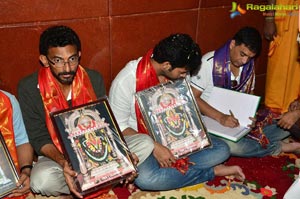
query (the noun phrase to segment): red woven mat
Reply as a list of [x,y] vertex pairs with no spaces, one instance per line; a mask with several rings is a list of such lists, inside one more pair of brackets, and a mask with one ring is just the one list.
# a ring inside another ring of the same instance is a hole
[[[300,159],[296,155],[290,154],[281,154],[280,156],[272,157],[271,156],[260,158],[243,158],[231,157],[225,165],[239,165],[243,170],[246,176],[246,179],[243,184],[250,188],[252,192],[260,193],[264,195],[263,199],[275,198],[282,199],[285,193],[290,186],[293,182],[295,178],[299,173],[299,163]],[[220,185],[219,184],[221,178],[217,178],[209,183],[208,184]]]
[[[293,182],[295,177],[299,172],[299,163],[300,159],[296,156],[291,154],[284,154],[275,157],[253,158],[243,158],[231,157],[225,165],[239,165],[243,170],[246,176],[246,180],[244,181],[243,186],[246,186],[251,192],[255,192],[264,195],[263,199],[282,199],[284,194]],[[125,188],[121,187],[117,187],[112,189],[119,199],[126,199],[130,196],[130,192]],[[206,186],[210,187],[218,186],[222,184],[224,177],[218,177],[211,181],[206,183]],[[233,185],[232,183],[232,188],[234,188]]]

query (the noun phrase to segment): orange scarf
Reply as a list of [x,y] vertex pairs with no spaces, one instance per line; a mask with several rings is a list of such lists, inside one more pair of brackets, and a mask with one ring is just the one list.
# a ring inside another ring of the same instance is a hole
[[[46,115],[46,124],[52,140],[56,147],[62,152],[61,146],[60,145],[53,125],[51,120],[50,113],[61,110],[68,109],[69,107],[68,103],[63,94],[55,78],[52,74],[49,67],[43,67],[39,70],[38,79],[38,84],[40,89],[40,93],[43,101]],[[72,84],[72,106],[76,106],[84,104],[90,102],[95,101],[97,98],[95,94],[87,72],[80,66],[79,66]]]
[[[136,92],[146,89],[159,84],[160,83],[155,70],[154,70],[153,66],[150,61],[151,56],[152,56],[153,49],[150,49],[147,53],[139,62],[137,67],[136,76]],[[148,134],[148,131],[144,121],[143,118],[142,114],[138,106],[137,100],[135,103],[136,116],[137,120],[138,132],[141,133]]]
[[0,129],[11,156],[12,156],[13,161],[16,166],[17,170],[19,170],[18,167],[17,151],[16,148],[14,136],[13,123],[13,112],[11,103],[9,97],[4,94],[4,93],[0,91]]
[[[17,151],[15,143],[14,135],[13,122],[13,110],[9,97],[4,94],[4,93],[0,91],[0,127],[1,133],[3,136],[8,149],[10,154],[12,158],[17,171],[19,171],[19,168],[17,155]],[[15,199],[23,199],[27,196],[19,196],[17,197],[12,197]],[[8,198],[7,196],[5,199]]]

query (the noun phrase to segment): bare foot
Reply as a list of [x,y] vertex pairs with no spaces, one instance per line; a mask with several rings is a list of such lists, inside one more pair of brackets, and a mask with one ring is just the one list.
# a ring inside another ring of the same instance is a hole
[[128,191],[131,193],[134,191],[135,187],[135,185],[131,183],[132,184],[128,184],[127,187]]
[[281,142],[282,152],[291,153],[299,154],[300,152],[300,143],[298,142],[291,142],[289,143]]
[[245,179],[245,176],[242,170],[239,166],[233,165],[235,166],[226,166],[222,164],[218,165],[214,167],[214,172],[216,176],[233,176],[238,179],[242,181],[246,180]]

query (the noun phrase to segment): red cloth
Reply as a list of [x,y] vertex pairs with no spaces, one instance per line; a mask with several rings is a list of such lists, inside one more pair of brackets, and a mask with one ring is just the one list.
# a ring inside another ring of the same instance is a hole
[[13,111],[11,103],[9,97],[4,94],[4,93],[0,91],[0,126],[1,134],[3,135],[4,139],[14,163],[19,171],[18,166],[17,152],[14,138],[13,123]]
[[[144,57],[139,61],[136,73],[136,92],[146,89],[159,84],[160,83],[155,70],[154,70],[153,66],[150,61],[151,56],[152,56],[153,49],[150,49]],[[148,130],[147,129],[141,112],[136,101],[135,105],[136,115],[137,120],[138,132],[141,133],[148,134]]]

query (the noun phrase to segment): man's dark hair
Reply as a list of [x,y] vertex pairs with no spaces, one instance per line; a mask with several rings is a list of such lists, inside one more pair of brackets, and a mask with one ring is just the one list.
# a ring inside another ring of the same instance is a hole
[[192,75],[196,74],[200,68],[201,60],[201,51],[197,43],[196,44],[190,36],[186,34],[182,34],[178,33],[179,34],[173,34],[166,38],[162,40],[154,47],[153,54],[153,58],[156,62],[161,63],[168,61],[172,65],[172,69],[185,67],[190,73]]
[[47,29],[41,34],[40,38],[39,51],[41,55],[47,55],[48,53],[48,49],[52,47],[63,47],[67,45],[74,45],[77,47],[77,51],[81,51],[81,43],[79,38],[77,34],[70,28],[66,26],[52,26]]
[[262,47],[262,41],[261,36],[258,30],[252,27],[243,27],[234,35],[233,40],[235,40],[235,45],[237,46],[243,44],[251,51],[257,55],[259,55]]

